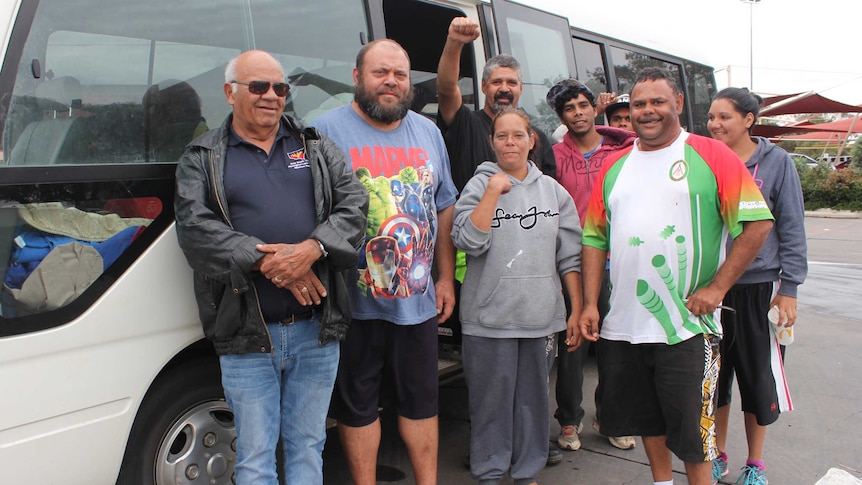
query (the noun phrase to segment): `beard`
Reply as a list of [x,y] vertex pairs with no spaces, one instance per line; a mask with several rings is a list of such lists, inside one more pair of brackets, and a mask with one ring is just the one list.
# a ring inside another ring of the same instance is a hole
[[412,105],[415,94],[412,84],[409,88],[408,92],[395,105],[389,106],[385,106],[377,102],[376,95],[383,91],[372,93],[365,88],[364,84],[360,78],[355,89],[354,99],[361,110],[372,119],[381,123],[390,124],[400,120],[406,116]]
[[[494,112],[497,113],[503,109],[509,107],[514,107],[514,96],[508,92],[503,93],[497,93],[494,98],[494,102],[492,107]],[[504,100],[508,101],[508,104],[500,104],[500,100]]]

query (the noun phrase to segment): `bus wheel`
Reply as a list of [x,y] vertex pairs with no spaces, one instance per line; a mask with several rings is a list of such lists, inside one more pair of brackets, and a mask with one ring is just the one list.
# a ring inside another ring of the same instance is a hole
[[232,484],[236,456],[236,432],[232,413],[225,402],[217,363],[197,362],[178,366],[157,380],[147,395],[136,418],[126,450],[117,485],[176,485],[189,483]]

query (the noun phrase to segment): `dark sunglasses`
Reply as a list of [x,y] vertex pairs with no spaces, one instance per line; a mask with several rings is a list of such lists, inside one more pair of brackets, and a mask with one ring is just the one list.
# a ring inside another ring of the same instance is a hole
[[258,81],[257,80],[248,82],[232,81],[232,83],[246,85],[250,93],[257,95],[262,95],[268,92],[271,86],[277,96],[282,97],[286,97],[290,90],[290,85],[286,83],[272,83],[265,81]]

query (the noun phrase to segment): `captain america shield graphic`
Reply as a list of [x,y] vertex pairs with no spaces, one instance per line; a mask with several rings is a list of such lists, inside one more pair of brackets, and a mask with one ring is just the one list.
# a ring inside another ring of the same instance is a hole
[[[422,224],[413,217],[406,214],[397,214],[384,221],[377,235],[392,238],[397,242],[398,252],[401,257],[398,263],[398,273],[397,284],[410,287],[410,293],[424,293],[428,284],[430,273],[427,260],[422,256],[430,252],[432,248],[424,247],[423,228],[427,230],[427,225]],[[422,268],[416,268],[418,264]]]
[[416,243],[421,234],[418,222],[415,218],[405,214],[396,214],[383,222],[380,227],[378,234],[380,236],[386,236],[394,238],[397,242],[400,254],[411,257]]

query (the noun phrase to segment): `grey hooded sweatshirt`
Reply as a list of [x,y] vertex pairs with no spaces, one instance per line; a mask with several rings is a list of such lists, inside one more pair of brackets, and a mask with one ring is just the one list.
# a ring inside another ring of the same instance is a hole
[[[756,258],[744,274],[737,280],[737,284],[753,284],[780,280],[779,294],[797,298],[797,287],[804,282],[807,275],[807,246],[804,223],[804,207],[802,190],[796,168],[792,160],[785,151],[764,138],[754,137],[758,145],[746,165],[755,180],[775,219],[774,227]],[[733,242],[728,241],[728,252]]]
[[467,183],[455,207],[452,237],[455,246],[466,253],[467,272],[461,289],[460,316],[463,335],[496,338],[535,338],[547,336],[566,328],[566,314],[560,277],[570,272],[580,272],[581,248],[581,229],[575,205],[567,191],[552,178],[545,175],[530,161],[527,176],[522,182],[510,176],[513,188],[500,197],[490,232],[479,230],[469,218],[487,188],[489,178],[502,170],[494,162],[483,162]]

